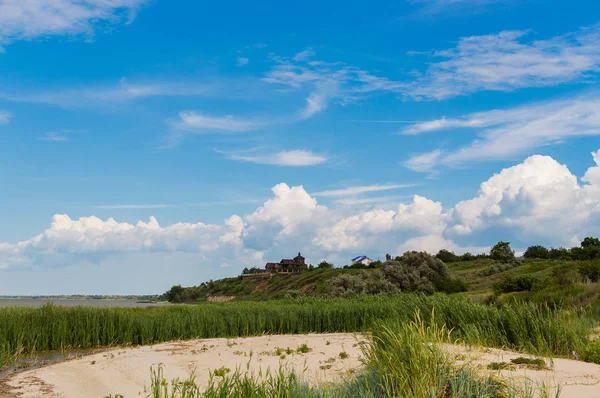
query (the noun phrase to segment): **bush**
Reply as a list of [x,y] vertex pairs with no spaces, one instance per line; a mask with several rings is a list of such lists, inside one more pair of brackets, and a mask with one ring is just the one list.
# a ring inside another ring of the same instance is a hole
[[505,263],[510,262],[515,259],[514,251],[510,247],[510,242],[499,241],[491,250],[490,253],[490,257],[495,260]]
[[454,253],[450,251],[443,249],[437,253],[435,257],[440,260],[446,263],[455,262],[460,260],[460,257],[458,256]]
[[588,246],[584,247],[576,247],[572,248],[570,254],[572,259],[577,260],[583,261],[587,260],[600,259],[600,246]]
[[585,350],[583,359],[587,362],[591,362],[593,363],[600,364],[600,340],[597,339],[590,342],[588,344]]
[[559,259],[570,259],[571,255],[568,249],[564,248],[551,248],[549,251],[549,258],[558,260]]
[[405,291],[420,292],[430,294],[442,290],[444,285],[450,278],[450,273],[445,263],[438,259],[424,252],[407,252],[401,257],[401,261],[390,261],[385,263],[382,268],[382,273],[385,279],[397,286],[400,290]]
[[584,277],[595,283],[596,282],[600,281],[600,261],[590,261],[582,263],[579,267],[579,273]]
[[531,258],[546,259],[550,258],[550,251],[546,248],[544,246],[538,245],[534,245],[536,246],[532,246],[528,247],[524,254],[525,259],[526,258]]
[[458,293],[465,292],[468,290],[468,286],[466,282],[460,279],[450,279],[445,283],[443,287],[440,291],[450,294],[454,293]]
[[504,263],[502,262],[497,262],[489,266],[487,271],[484,271],[483,274],[485,276],[490,276],[496,274],[501,273],[519,266],[521,265],[521,262],[520,262],[516,260],[512,260],[514,261]]
[[525,276],[513,277],[507,276],[501,281],[494,285],[494,292],[498,295],[502,293],[518,292],[525,291],[531,291],[536,283],[538,282],[538,279],[530,275],[523,275]]
[[424,252],[407,252],[401,257],[396,257],[401,261],[386,261],[380,269],[355,275],[341,275],[331,279],[329,292],[332,297],[351,297],[362,294],[393,294],[402,291],[430,294],[439,291],[451,293],[465,291],[467,286],[463,281],[452,280],[448,269],[444,262]]

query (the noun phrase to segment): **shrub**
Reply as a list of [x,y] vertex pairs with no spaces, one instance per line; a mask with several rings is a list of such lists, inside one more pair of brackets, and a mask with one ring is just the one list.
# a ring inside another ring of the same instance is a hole
[[393,294],[401,291],[418,292],[429,294],[439,291],[452,293],[466,290],[466,284],[462,281],[451,279],[447,266],[440,260],[424,252],[407,252],[401,257],[396,257],[401,261],[386,261],[380,269],[355,275],[341,275],[330,280],[329,294],[333,297],[352,297],[362,294]]
[[440,290],[441,291],[449,294],[456,293],[465,292],[469,289],[467,284],[464,280],[458,279],[449,279],[443,286]]
[[564,248],[551,248],[549,251],[549,258],[552,259],[570,259],[571,255],[568,249]]
[[401,257],[401,261],[390,261],[385,263],[382,268],[382,273],[385,279],[397,286],[401,291],[412,291],[430,294],[436,291],[441,291],[446,283],[450,278],[450,273],[444,262],[424,252],[416,252],[407,252]]
[[450,251],[443,249],[442,249],[434,256],[437,258],[442,261],[446,263],[459,261],[460,257],[458,256],[454,253]]
[[550,258],[550,252],[546,247],[539,245],[534,245],[536,246],[532,246],[528,247],[524,254],[525,259],[526,258],[531,258],[546,259]]
[[489,266],[487,271],[484,271],[483,274],[485,276],[490,276],[496,274],[501,273],[521,265],[521,262],[517,261],[518,260],[513,260],[513,261],[505,263],[501,262],[497,262]]
[[514,251],[510,247],[510,242],[499,241],[491,250],[490,253],[490,257],[495,260],[505,263],[509,262],[515,259]]
[[580,264],[579,269],[579,273],[584,277],[595,283],[596,282],[600,281],[600,261],[596,260],[597,261],[588,261]]
[[595,363],[600,364],[600,339],[595,339],[597,340],[590,341],[586,347],[584,354],[584,358],[583,359],[587,362],[591,362]]
[[525,276],[513,277],[507,276],[501,281],[494,285],[494,292],[498,295],[502,293],[518,292],[525,291],[531,291],[536,283],[538,282],[538,279],[530,275],[523,275]]

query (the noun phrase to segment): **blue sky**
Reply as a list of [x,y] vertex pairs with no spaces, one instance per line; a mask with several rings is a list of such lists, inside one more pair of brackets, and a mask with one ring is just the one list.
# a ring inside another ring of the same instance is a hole
[[232,3],[148,0],[0,0],[0,294],[158,293],[177,283],[189,285],[238,273],[243,266],[260,266],[301,251],[311,263],[326,259],[341,266],[360,253],[376,258],[409,250],[481,252],[499,240],[510,240],[517,251],[533,244],[572,246],[587,235],[600,235],[600,99],[597,75],[600,69],[600,5],[593,1],[415,0],[370,3],[314,2],[283,6],[278,2]]

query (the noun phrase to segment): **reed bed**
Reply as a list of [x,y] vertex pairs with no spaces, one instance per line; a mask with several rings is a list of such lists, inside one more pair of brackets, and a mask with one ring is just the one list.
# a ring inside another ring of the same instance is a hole
[[19,356],[39,351],[102,347],[120,345],[144,345],[180,339],[254,336],[252,335],[345,332],[367,332],[383,322],[394,322],[399,325],[414,321],[416,312],[421,315],[425,324],[435,324],[452,330],[455,338],[463,342],[494,347],[504,347],[532,353],[565,356],[583,352],[591,323],[580,313],[567,310],[554,310],[526,303],[512,304],[500,309],[483,305],[461,297],[442,295],[426,296],[407,294],[391,297],[363,297],[351,299],[305,299],[258,302],[213,303],[145,308],[107,308],[46,306],[39,308],[0,308],[0,365],[4,365]]

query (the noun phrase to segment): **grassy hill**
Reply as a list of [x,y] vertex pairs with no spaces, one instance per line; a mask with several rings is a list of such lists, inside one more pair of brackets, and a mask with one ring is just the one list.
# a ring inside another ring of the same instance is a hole
[[[520,262],[518,266],[501,272],[489,274],[489,268],[496,263],[490,259],[477,259],[470,261],[451,262],[447,264],[452,277],[467,282],[467,292],[461,293],[478,301],[484,301],[502,303],[515,299],[554,304],[583,305],[596,304],[600,295],[600,283],[593,283],[581,276],[578,270],[581,264],[590,263],[584,261],[527,259]],[[300,295],[315,296],[327,296],[330,279],[340,275],[355,275],[363,272],[367,273],[374,272],[374,269],[317,269],[295,274],[278,274],[262,277],[233,277],[204,283],[198,286],[182,288],[181,297],[183,302],[192,302],[223,299],[228,300],[268,300]],[[531,290],[494,294],[494,286],[508,278],[517,279],[525,275],[535,282]]]

